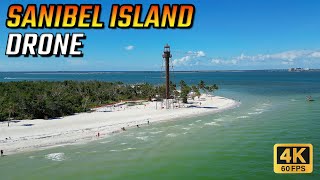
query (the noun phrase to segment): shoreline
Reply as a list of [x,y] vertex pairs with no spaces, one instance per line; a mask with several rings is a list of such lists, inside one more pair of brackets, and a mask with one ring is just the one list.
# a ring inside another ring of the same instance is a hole
[[[7,122],[0,123],[0,149],[4,150],[5,155],[41,150],[59,146],[81,144],[109,137],[113,134],[122,132],[121,128],[123,127],[129,130],[139,125],[141,127],[148,125],[148,121],[152,124],[173,120],[192,117],[196,116],[216,113],[237,107],[240,103],[234,100],[219,96],[211,96],[203,94],[200,99],[190,100],[188,104],[179,104],[183,107],[172,109],[162,109],[159,102],[145,102],[139,105],[130,106],[126,105],[119,106],[114,108],[107,106],[96,108],[94,112],[86,113],[82,113],[50,120],[37,119],[33,120],[18,120],[10,123],[10,127],[7,127]],[[99,132],[100,137],[96,137]]]

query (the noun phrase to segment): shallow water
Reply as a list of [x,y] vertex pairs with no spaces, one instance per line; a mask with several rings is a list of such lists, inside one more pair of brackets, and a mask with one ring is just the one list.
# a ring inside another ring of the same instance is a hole
[[[320,174],[320,165],[319,154],[320,136],[319,132],[320,126],[320,73],[307,74],[303,73],[286,73],[274,75],[266,72],[260,74],[244,73],[218,74],[210,73],[205,75],[194,73],[191,79],[193,81],[210,77],[219,79],[222,89],[216,94],[236,99],[241,101],[241,106],[221,113],[202,116],[161,123],[152,123],[146,127],[134,129],[103,139],[85,144],[67,146],[7,156],[0,159],[0,179],[152,179],[279,179],[318,179]],[[281,175],[273,173],[273,147],[274,143],[312,143],[314,147],[314,173],[305,175]],[[316,101],[312,102],[305,102],[305,95],[312,95]],[[221,76],[226,76],[225,80]]]

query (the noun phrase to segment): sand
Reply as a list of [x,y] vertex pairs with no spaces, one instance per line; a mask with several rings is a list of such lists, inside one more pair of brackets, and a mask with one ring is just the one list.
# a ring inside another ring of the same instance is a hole
[[[186,117],[201,115],[207,113],[215,113],[238,106],[238,102],[227,98],[216,96],[212,97],[208,95],[202,95],[200,99],[190,100],[188,104],[180,104],[180,108],[169,109],[161,108],[161,102],[144,102],[139,105],[130,106],[126,105],[119,105],[115,107],[102,107],[94,109],[94,112],[88,113],[82,113],[55,119],[45,120],[40,119],[32,120],[19,120],[11,122],[9,128],[6,121],[0,124],[0,149],[4,150],[5,154],[11,154],[21,152],[45,149],[46,148],[62,145],[78,143],[83,143],[107,137],[115,133],[122,132],[121,128],[125,127],[128,132],[129,130],[137,125],[142,128],[148,124],[148,120],[151,125],[154,123]],[[96,137],[99,132],[100,137]]]

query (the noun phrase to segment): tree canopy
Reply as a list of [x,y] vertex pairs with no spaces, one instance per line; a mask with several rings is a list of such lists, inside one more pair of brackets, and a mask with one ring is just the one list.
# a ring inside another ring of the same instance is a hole
[[[18,82],[0,82],[0,121],[4,121],[12,118],[15,119],[45,119],[59,117],[69,115],[76,113],[89,111],[91,108],[103,105],[119,102],[122,100],[142,100],[140,99],[150,100],[157,95],[161,98],[165,97],[165,85],[152,85],[147,83],[141,84],[125,84],[121,82],[84,81],[61,81],[57,82],[41,81],[20,81]],[[199,95],[199,88],[194,85],[190,87],[183,81],[179,82],[180,88],[180,94],[176,89],[176,84],[170,82],[170,94],[176,97],[180,97],[185,102],[187,102],[188,95],[192,90]],[[218,89],[210,86],[207,91]]]

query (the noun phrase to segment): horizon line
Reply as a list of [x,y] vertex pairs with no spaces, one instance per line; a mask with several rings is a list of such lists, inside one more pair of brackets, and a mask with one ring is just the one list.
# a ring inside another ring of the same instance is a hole
[[[163,71],[155,70],[51,70],[47,71],[36,70],[32,71],[0,71],[0,73],[11,73],[34,72],[161,72]],[[284,69],[254,69],[236,70],[231,70],[233,69],[227,70],[185,70],[169,71],[172,72],[218,72],[235,71],[239,71],[237,72],[244,71],[287,71],[291,68],[288,68]],[[320,69],[316,68],[314,69],[310,68],[309,71],[316,70],[320,70]]]

